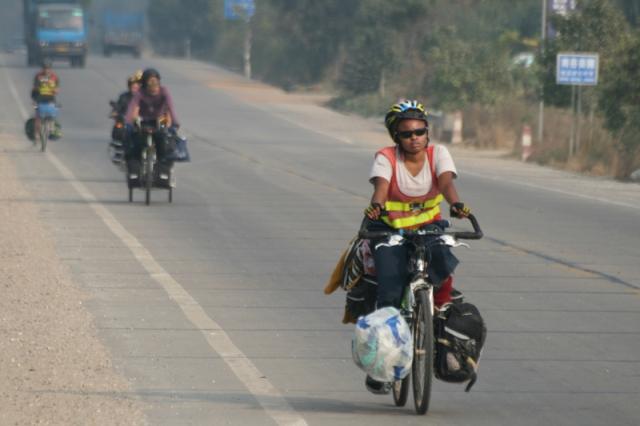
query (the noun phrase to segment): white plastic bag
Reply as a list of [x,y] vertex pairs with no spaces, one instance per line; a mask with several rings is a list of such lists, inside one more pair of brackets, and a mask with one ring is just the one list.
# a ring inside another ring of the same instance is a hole
[[397,309],[393,307],[385,307],[365,316],[360,317],[356,325],[355,332],[352,342],[352,355],[355,363],[373,379],[384,382],[389,382],[402,379],[408,375],[411,368],[413,353],[413,342],[410,330],[405,320]]

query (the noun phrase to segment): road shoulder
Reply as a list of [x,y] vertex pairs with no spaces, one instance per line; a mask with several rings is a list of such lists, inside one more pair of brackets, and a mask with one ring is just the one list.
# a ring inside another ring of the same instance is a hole
[[62,425],[117,424],[138,425],[147,423],[143,412],[144,406],[135,397],[127,381],[115,371],[108,352],[98,338],[92,317],[83,305],[87,297],[72,280],[68,270],[56,253],[52,236],[38,217],[38,208],[17,177],[8,152],[30,149],[14,137],[5,134],[0,136],[0,232],[0,281],[4,295],[0,300],[0,408],[0,424],[58,424]]

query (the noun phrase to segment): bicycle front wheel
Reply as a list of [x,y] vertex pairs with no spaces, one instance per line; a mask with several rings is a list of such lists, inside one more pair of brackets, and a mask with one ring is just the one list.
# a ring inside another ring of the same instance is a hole
[[414,312],[413,326],[414,344],[414,357],[412,365],[412,373],[415,408],[417,414],[424,414],[428,411],[430,400],[432,383],[434,359],[434,342],[432,305],[433,301],[429,294],[428,290],[421,289],[416,292],[416,308]]
[[154,164],[153,156],[148,152],[145,159],[144,167],[145,179],[145,204],[148,205],[150,204],[150,200],[151,190],[153,186],[154,174]]

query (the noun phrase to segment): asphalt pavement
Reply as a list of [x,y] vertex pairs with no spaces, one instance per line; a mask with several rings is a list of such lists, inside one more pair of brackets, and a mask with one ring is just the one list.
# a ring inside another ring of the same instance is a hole
[[[636,425],[640,423],[640,225],[640,187],[552,170],[452,148],[459,170],[458,190],[482,224],[487,237],[455,252],[461,261],[455,284],[483,313],[489,330],[477,384],[469,394],[459,385],[436,382],[428,416],[415,416],[411,404],[397,409],[390,396],[374,396],[364,389],[364,375],[352,362],[350,348],[352,327],[341,324],[344,294],[323,295],[322,289],[340,253],[357,230],[371,190],[367,178],[373,155],[384,139],[384,130],[378,122],[340,115],[257,84],[208,64],[175,60],[90,57],[86,70],[56,66],[61,79],[61,120],[65,136],[41,155],[21,134],[23,119],[29,112],[29,89],[35,69],[25,68],[21,56],[3,56],[0,120],[4,130],[24,139],[22,149],[9,153],[43,220],[55,235],[58,253],[90,300],[88,307],[118,370],[131,382],[135,395],[150,406],[147,415],[153,425],[215,424],[244,425],[294,424],[323,425],[547,425]],[[157,66],[173,96],[190,147],[193,163],[176,165],[177,185],[171,205],[164,190],[153,191],[151,206],[145,206],[142,191],[129,203],[124,175],[110,163],[107,151],[110,132],[109,103],[124,87],[128,73],[148,65]]]

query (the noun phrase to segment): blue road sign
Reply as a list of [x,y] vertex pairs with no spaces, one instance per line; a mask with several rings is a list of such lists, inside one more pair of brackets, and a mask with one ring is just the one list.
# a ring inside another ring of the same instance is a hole
[[570,12],[576,9],[576,0],[548,0],[550,12],[562,15],[566,15]]
[[255,4],[254,0],[224,0],[224,15],[225,19],[231,20],[235,20],[244,19],[248,20],[254,15],[255,11]]
[[557,84],[562,85],[597,85],[598,81],[599,57],[597,53],[558,53],[557,57],[556,80]]

